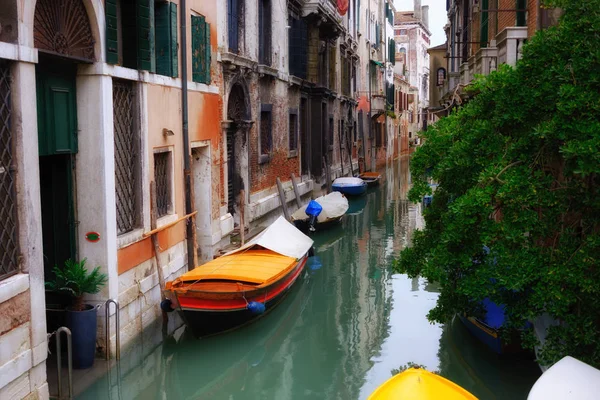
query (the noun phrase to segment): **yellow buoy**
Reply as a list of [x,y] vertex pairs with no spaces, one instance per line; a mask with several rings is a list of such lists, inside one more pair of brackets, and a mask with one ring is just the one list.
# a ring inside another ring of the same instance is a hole
[[448,380],[440,376],[419,368],[411,368],[401,373],[394,376],[385,382],[372,393],[368,400],[395,400],[397,399],[406,400],[477,400],[477,398],[463,388]]

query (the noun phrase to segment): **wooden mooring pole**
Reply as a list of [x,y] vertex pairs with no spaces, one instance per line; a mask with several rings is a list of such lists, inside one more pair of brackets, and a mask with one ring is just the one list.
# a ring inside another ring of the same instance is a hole
[[[165,283],[164,279],[163,272],[160,260],[160,248],[158,238],[158,232],[156,232],[151,235],[151,239],[153,247],[156,266],[160,289],[161,296],[161,300],[165,300],[165,296],[164,292],[165,288]],[[155,181],[151,181],[150,185],[151,205],[151,229],[153,230],[157,229],[157,202],[156,185]],[[165,326],[168,322],[168,317],[166,312],[162,310],[163,324]]]
[[301,199],[298,188],[296,181],[296,178],[294,174],[292,172],[291,177],[292,183],[295,195],[296,203],[299,209],[300,207],[301,209],[302,205]]
[[287,204],[285,194],[281,181],[279,177],[276,178],[276,179],[281,203],[284,215],[286,219],[286,220],[290,221],[291,219],[287,206]]

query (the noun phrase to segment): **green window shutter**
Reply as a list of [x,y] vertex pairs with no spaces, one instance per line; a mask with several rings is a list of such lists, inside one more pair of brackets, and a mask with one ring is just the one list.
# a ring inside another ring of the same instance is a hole
[[172,76],[171,49],[171,45],[170,8],[169,3],[155,3],[155,36],[156,54],[156,73],[167,76]]
[[[516,16],[516,26],[526,26],[526,11],[517,11]],[[517,10],[526,10],[527,6],[527,1],[525,0],[517,0],[516,2],[516,6]]]
[[106,62],[112,64],[118,64],[118,50],[117,21],[117,0],[105,0],[105,12],[106,34]]
[[210,32],[210,24],[205,24],[206,29],[205,40],[205,54],[204,58],[205,68],[205,83],[210,85],[211,79],[211,55]]
[[152,13],[154,5],[154,0],[137,0],[136,10],[137,28],[137,59],[138,69],[151,71],[153,62],[153,46],[154,42]]
[[211,77],[210,66],[211,57],[210,46],[210,24],[207,24],[204,16],[192,16],[192,77],[194,82],[210,84]]
[[488,5],[488,0],[482,0],[481,9],[482,10],[481,17],[480,40],[480,48],[487,48],[488,36],[488,25],[489,20]]
[[205,73],[203,63],[202,64],[203,44],[205,43],[206,27],[205,18],[202,16],[191,16],[192,56],[192,78],[194,82],[204,82],[204,77]]
[[171,62],[171,77],[178,77],[178,40],[177,17],[177,4],[173,3],[170,3],[170,18],[171,16],[170,28],[171,36],[170,34],[171,42],[170,54]]

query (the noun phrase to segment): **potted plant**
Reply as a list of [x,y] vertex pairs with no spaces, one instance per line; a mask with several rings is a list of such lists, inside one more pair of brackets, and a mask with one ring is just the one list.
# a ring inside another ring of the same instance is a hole
[[79,263],[70,259],[66,261],[63,268],[55,266],[53,270],[55,277],[54,281],[46,282],[46,288],[55,292],[69,294],[73,301],[71,306],[66,308],[66,326],[71,330],[72,338],[73,367],[82,369],[91,367],[95,359],[97,319],[97,308],[89,304],[85,304],[83,298],[86,293],[93,294],[98,293],[107,281],[107,275],[100,273],[100,267],[94,268],[90,273],[85,266],[87,259],[83,258]]

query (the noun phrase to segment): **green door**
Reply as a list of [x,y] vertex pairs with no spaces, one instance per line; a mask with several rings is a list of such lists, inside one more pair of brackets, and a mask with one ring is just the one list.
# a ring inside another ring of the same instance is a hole
[[76,257],[76,249],[74,191],[74,162],[77,151],[77,125],[75,87],[75,65],[58,59],[45,59],[41,57],[36,70],[39,154],[42,219],[42,229],[45,278],[52,279],[51,269],[56,265],[62,267],[67,259]]

